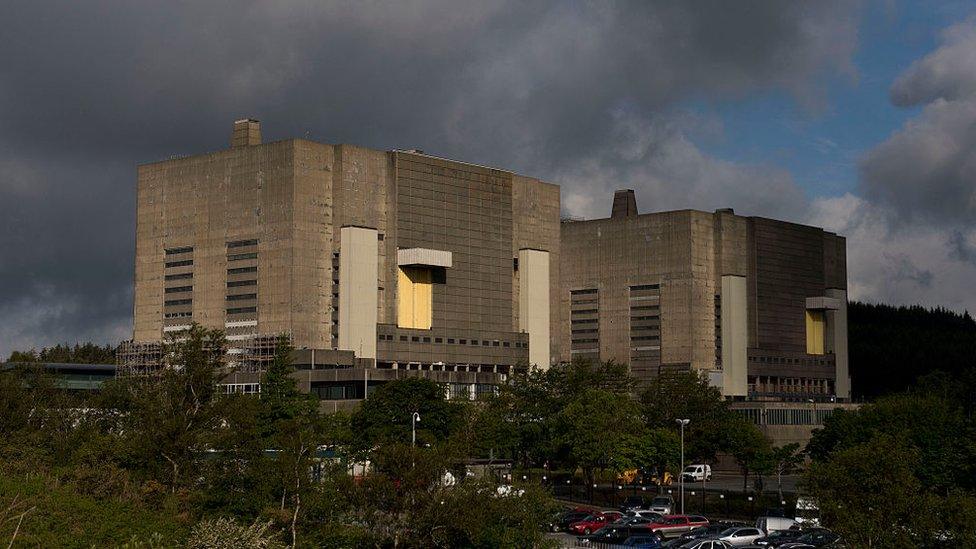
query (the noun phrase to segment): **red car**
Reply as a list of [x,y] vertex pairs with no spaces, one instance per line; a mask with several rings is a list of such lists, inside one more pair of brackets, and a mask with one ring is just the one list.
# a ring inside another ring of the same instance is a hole
[[622,517],[622,513],[614,511],[606,512],[595,512],[584,519],[570,524],[569,528],[569,532],[581,535],[588,535],[608,524],[620,519]]
[[694,515],[666,515],[660,519],[647,525],[647,528],[660,539],[672,538],[677,537],[689,531],[694,528],[702,526],[706,526],[710,523],[705,517]]

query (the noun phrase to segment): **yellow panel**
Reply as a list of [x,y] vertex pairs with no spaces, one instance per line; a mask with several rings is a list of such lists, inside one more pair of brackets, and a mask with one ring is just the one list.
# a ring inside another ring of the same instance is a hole
[[398,275],[398,319],[397,323],[399,327],[421,329],[430,329],[432,321],[432,272],[429,268],[417,267],[400,267]]
[[806,332],[807,354],[823,355],[825,353],[824,349],[825,319],[823,311],[808,311],[806,313]]

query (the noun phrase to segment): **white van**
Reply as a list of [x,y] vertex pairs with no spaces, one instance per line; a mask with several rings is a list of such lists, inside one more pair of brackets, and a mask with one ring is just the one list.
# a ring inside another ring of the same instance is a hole
[[797,522],[791,518],[781,517],[774,517],[767,516],[763,517],[759,517],[755,523],[755,527],[767,535],[773,532],[788,530],[797,526]]
[[682,480],[686,482],[692,482],[711,481],[711,469],[710,465],[704,464],[693,464],[686,467],[682,472]]

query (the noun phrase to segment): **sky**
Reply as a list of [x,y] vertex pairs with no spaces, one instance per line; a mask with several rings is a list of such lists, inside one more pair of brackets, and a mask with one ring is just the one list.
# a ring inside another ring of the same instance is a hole
[[233,119],[260,118],[265,141],[297,137],[383,149],[418,148],[432,154],[508,169],[562,185],[563,214],[588,218],[608,216],[613,189],[635,188],[640,211],[732,207],[738,212],[821,226],[848,238],[849,295],[853,300],[976,309],[976,2],[838,1],[487,1],[230,2],[37,1],[5,0],[0,6],[0,286],[0,358],[12,351],[66,342],[116,343],[131,336],[136,165],[173,156],[226,148]]

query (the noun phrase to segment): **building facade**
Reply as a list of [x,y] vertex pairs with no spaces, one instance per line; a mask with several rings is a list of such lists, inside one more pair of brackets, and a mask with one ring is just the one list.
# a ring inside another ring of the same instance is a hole
[[250,390],[280,334],[287,334],[300,354],[295,364],[303,371],[303,387],[329,401],[356,401],[382,380],[421,374],[471,396],[503,381],[514,368],[545,367],[578,359],[613,360],[630,364],[633,375],[645,381],[665,370],[692,370],[707,375],[731,397],[849,393],[846,371],[846,260],[844,239],[813,227],[737,215],[729,210],[638,214],[632,190],[616,194],[610,219],[560,222],[560,187],[507,171],[434,157],[415,150],[382,151],[294,139],[262,144],[259,122],[248,119],[235,122],[230,149],[141,165],[138,170],[134,335],[120,353],[120,375],[150,372],[160,359],[159,342],[188,328],[191,322],[226,331],[229,361],[237,366],[228,390]]
[[805,398],[809,396],[850,397],[847,363],[846,288],[846,244],[844,238],[818,228],[762,218],[737,216],[728,208],[709,213],[691,210],[638,214],[633,190],[616,193],[611,217],[597,220],[564,222],[561,227],[561,289],[558,315],[559,361],[580,358],[628,363],[634,376],[646,381],[667,370],[691,370],[707,375],[730,397]]
[[186,329],[191,322],[226,331],[230,353],[253,358],[259,367],[278,334],[288,334],[297,349],[349,350],[375,368],[505,374],[517,366],[550,366],[550,308],[557,298],[559,240],[559,187],[510,172],[437,158],[418,151],[381,151],[295,139],[264,144],[256,120],[237,121],[228,150],[142,165],[138,171],[134,346],[155,342]]

